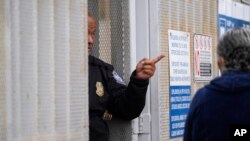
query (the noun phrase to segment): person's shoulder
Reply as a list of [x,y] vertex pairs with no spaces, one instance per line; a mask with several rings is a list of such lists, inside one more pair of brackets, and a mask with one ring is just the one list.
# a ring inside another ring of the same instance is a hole
[[201,99],[205,97],[207,92],[207,88],[205,87],[201,87],[203,88],[198,89],[195,95],[196,98]]
[[89,55],[89,65],[97,66],[103,68],[110,70],[113,70],[113,66],[111,64],[107,63],[100,59],[93,56]]
[[207,88],[205,87],[201,87],[203,88],[198,89],[194,96],[193,97],[192,102],[196,104],[194,105],[201,105],[199,104],[203,103],[207,96]]

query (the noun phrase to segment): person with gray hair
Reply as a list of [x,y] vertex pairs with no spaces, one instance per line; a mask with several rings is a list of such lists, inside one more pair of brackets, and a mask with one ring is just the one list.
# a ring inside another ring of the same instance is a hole
[[218,65],[222,75],[212,80],[209,84],[198,90],[192,101],[187,118],[185,125],[184,136],[184,141],[226,141],[231,140],[234,135],[230,132],[230,128],[232,128],[236,125],[250,125],[250,56],[250,29],[242,28],[240,29],[234,29],[227,32],[225,34],[219,41],[217,48],[218,60]]
[[219,57],[219,67],[222,72],[222,73],[226,71],[250,71],[250,29],[235,29],[237,30],[232,30],[227,33],[220,41],[218,45],[218,48],[217,53]]

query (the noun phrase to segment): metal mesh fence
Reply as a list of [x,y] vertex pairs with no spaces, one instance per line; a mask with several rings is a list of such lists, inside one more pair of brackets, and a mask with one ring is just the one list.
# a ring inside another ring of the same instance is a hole
[[[96,19],[97,27],[95,39],[94,48],[92,55],[93,55],[103,60],[108,63],[112,64],[119,75],[128,83],[130,75],[130,55],[129,42],[130,44],[129,35],[129,16],[128,0],[88,0],[88,6],[89,12],[93,14]],[[110,130],[110,141],[130,141],[132,136],[132,129],[131,124],[132,123],[120,120],[114,118],[109,124]]]
[[93,55],[113,65],[120,76],[127,81],[129,79],[126,77],[130,72],[125,70],[130,70],[129,61],[130,63],[129,54],[129,25],[128,4],[128,0],[88,0],[88,6],[89,12],[93,14],[96,19],[97,27],[93,52],[92,55]]
[[86,37],[87,33],[87,2],[84,0],[66,1],[32,0],[25,1],[15,0],[11,1],[5,0],[0,0],[0,17],[1,21],[0,34],[0,52],[1,56],[0,83],[0,141],[46,141],[83,141],[88,140],[88,77],[87,58],[88,58]]
[[5,80],[6,72],[6,55],[5,57],[6,48],[4,47],[5,43],[5,23],[3,22],[5,17],[4,18],[5,13],[4,8],[4,1],[1,0],[0,3],[0,39],[0,140],[6,140],[7,133],[6,128],[2,128],[5,127],[6,127],[6,115],[5,108],[6,110],[6,105],[5,101],[6,95],[4,95],[5,91],[6,91],[6,78]]
[[[206,1],[188,0],[161,0],[159,4],[160,12],[159,17],[160,15],[160,51],[164,54],[168,54],[168,31],[169,29],[173,30],[177,30],[187,32],[189,32],[192,38],[194,33],[209,35],[212,37],[212,42],[213,54],[212,58],[213,62],[212,70],[213,69],[212,73],[213,77],[218,74],[217,70],[216,55],[217,30],[217,1],[210,0]],[[168,63],[169,65],[168,59],[164,59],[166,60],[160,63],[160,76],[159,82],[160,96],[161,98],[159,102],[160,104],[160,127],[159,139],[163,141],[164,140],[169,140],[169,106],[169,68]],[[196,90],[208,82],[201,82],[197,83],[192,79],[191,82],[191,94],[194,94]],[[190,51],[191,55],[190,58],[193,58],[193,41],[191,37],[190,44],[191,49]],[[193,69],[193,59],[191,59],[191,73]],[[178,140],[182,140],[181,138],[177,138],[172,141]],[[190,77],[194,78],[193,72]]]

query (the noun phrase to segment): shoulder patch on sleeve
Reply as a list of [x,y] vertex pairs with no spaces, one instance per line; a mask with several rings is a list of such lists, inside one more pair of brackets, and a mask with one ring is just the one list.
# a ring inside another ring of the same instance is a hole
[[122,78],[118,75],[116,71],[113,70],[112,75],[113,73],[113,76],[117,83],[124,85],[126,85]]

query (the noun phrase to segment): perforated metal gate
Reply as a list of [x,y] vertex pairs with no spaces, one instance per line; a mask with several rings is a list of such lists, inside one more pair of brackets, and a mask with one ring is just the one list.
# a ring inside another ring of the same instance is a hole
[[87,1],[83,0],[68,0],[64,1],[58,0],[50,1],[52,0],[0,0],[0,141],[84,141],[88,141],[88,73],[87,60],[88,56],[87,47],[87,40],[85,35],[87,35]]
[[130,60],[129,49],[129,29],[128,0],[89,0],[88,3],[89,12],[93,14],[96,19],[97,23],[96,39],[95,40],[94,49],[92,55],[93,55],[113,65],[120,76],[126,80],[128,80],[128,74],[130,77],[130,71],[129,73],[130,68],[129,64]]
[[[129,42],[130,44],[129,35],[129,29],[128,0],[88,0],[88,6],[89,12],[93,14],[96,19],[97,23],[97,27],[95,40],[93,54],[94,56],[98,57],[106,62],[111,63],[114,67],[118,74],[127,82],[128,82],[130,75],[130,55]],[[128,121],[124,121],[117,119],[115,119],[109,122],[110,134],[110,141],[131,141],[132,131],[131,123]]]
[[5,23],[3,22],[1,22],[5,20],[4,14],[5,16],[4,5],[4,1],[1,0],[0,3],[0,39],[0,140],[6,140],[6,138],[7,132],[5,126],[6,128],[6,121],[5,123],[6,117],[6,111],[5,113],[6,105],[6,100],[5,102],[6,95],[4,94],[6,91],[6,78],[5,80],[6,74],[6,56],[5,39]]
[[[217,8],[218,8],[216,0],[205,0],[207,1],[199,0],[159,0],[159,7],[160,11],[159,16],[160,30],[159,28],[160,36],[160,52],[167,55],[168,53],[168,29],[177,30],[187,32],[189,32],[192,38],[194,33],[199,34],[203,34],[208,35],[212,37],[212,46],[213,54],[212,58],[213,62],[212,67],[213,68],[212,72],[213,77],[217,76],[218,70],[216,60],[216,54],[217,32]],[[169,139],[169,119],[170,121],[169,114],[169,72],[168,59],[164,59],[160,64],[159,92],[160,98],[159,105],[160,103],[160,113],[161,117],[159,119],[160,129],[157,134],[157,131],[158,130],[153,130],[153,140],[158,140],[165,141]],[[190,55],[191,65],[191,94],[194,94],[197,89],[201,87],[208,82],[194,82],[193,63],[193,41],[191,37],[190,43],[191,51],[190,49],[191,57]],[[177,139],[173,139],[173,141],[179,141],[183,139],[178,138]],[[158,139],[157,139],[156,135],[159,135]]]

